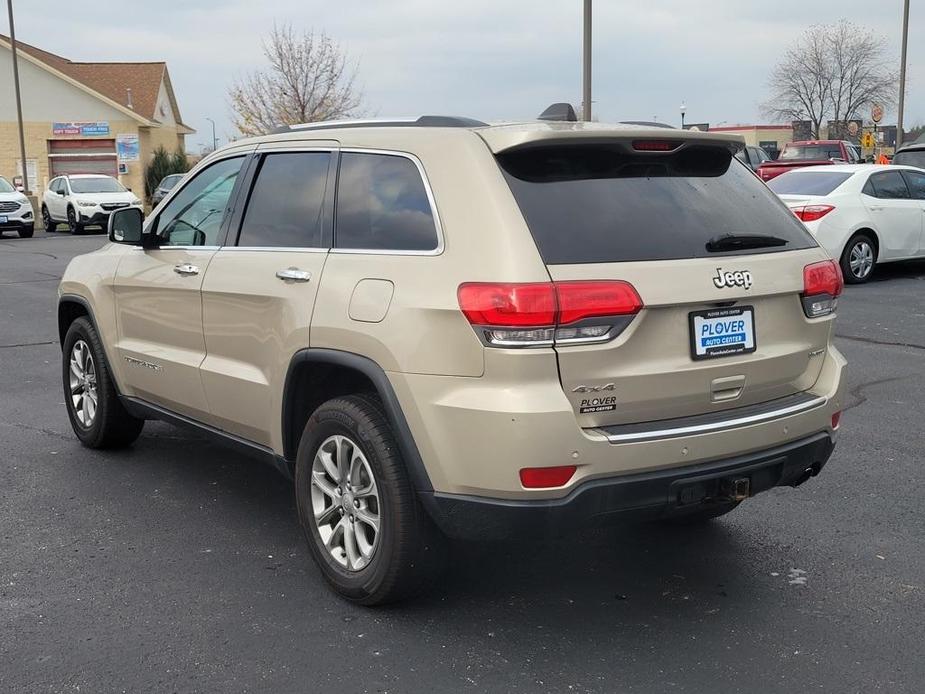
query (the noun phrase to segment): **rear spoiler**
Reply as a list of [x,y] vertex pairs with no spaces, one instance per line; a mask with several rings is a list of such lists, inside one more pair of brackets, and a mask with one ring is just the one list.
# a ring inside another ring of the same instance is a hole
[[689,144],[709,145],[723,147],[735,153],[745,147],[743,136],[726,133],[710,133],[676,130],[653,127],[642,128],[625,125],[608,125],[579,122],[543,122],[492,127],[476,131],[486,143],[491,151],[496,154],[507,151],[540,146],[646,141],[664,141],[679,143],[679,147]]

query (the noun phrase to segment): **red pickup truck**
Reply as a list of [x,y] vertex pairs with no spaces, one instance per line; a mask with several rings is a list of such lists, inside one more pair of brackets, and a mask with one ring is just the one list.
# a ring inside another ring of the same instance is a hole
[[861,159],[860,152],[857,146],[847,141],[835,140],[813,140],[786,143],[778,159],[761,163],[757,170],[758,176],[766,182],[788,171],[799,168],[840,163],[859,163]]

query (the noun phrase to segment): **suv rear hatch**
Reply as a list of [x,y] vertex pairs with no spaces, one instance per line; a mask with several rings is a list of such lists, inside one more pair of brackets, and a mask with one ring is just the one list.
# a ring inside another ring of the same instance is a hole
[[[496,152],[496,158],[530,229],[554,285],[595,291],[595,281],[623,281],[633,286],[643,306],[635,311],[631,305],[622,317],[583,315],[555,340],[561,382],[581,427],[587,428],[686,417],[772,401],[809,390],[819,377],[832,320],[807,317],[803,298],[806,267],[823,261],[831,278],[837,271],[802,225],[746,167],[732,157],[738,144],[707,139],[667,138],[660,132],[657,137],[527,142]],[[603,340],[593,326],[610,325],[610,331]],[[584,334],[570,329],[586,326]]]

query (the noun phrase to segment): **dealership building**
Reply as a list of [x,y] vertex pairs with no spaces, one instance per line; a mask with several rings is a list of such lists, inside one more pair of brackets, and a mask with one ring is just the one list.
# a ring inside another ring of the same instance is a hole
[[[61,174],[100,173],[114,176],[140,196],[144,193],[144,168],[158,145],[172,152],[178,148],[185,149],[185,135],[195,132],[182,122],[166,64],[162,62],[77,62],[17,41],[17,49],[22,101],[27,169],[31,191],[40,196],[51,178]],[[21,172],[20,149],[13,79],[12,54],[9,38],[0,34],[0,139],[0,174],[12,182]]]

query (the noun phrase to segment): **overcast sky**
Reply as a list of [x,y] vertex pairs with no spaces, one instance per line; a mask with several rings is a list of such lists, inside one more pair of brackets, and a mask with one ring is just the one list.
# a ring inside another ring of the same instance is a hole
[[[461,2],[423,0],[95,0],[62,16],[58,0],[15,0],[18,38],[74,60],[167,60],[183,120],[200,132],[187,138],[190,151],[212,136],[206,116],[216,119],[221,140],[232,133],[226,89],[236,76],[264,65],[260,41],[275,21],[291,23],[296,29],[325,30],[357,60],[367,109],[379,116],[450,114],[493,120],[532,118],[554,101],[580,102],[581,0],[468,0]],[[758,105],[766,98],[766,78],[779,53],[810,23],[857,18],[887,38],[898,63],[903,0],[775,0],[771,3],[736,0],[596,0],[594,10],[594,111],[601,121],[652,119],[678,124],[680,103],[687,102],[687,122],[750,123],[765,120]],[[906,124],[925,123],[925,3],[913,2],[910,33],[909,82]],[[895,123],[895,113],[884,120]]]

